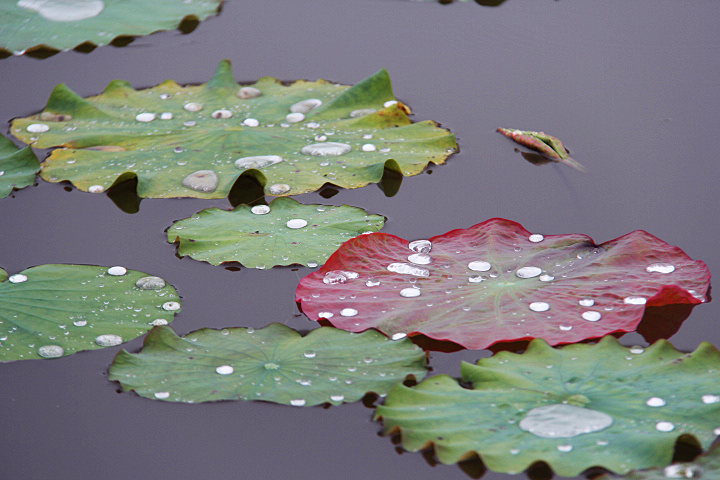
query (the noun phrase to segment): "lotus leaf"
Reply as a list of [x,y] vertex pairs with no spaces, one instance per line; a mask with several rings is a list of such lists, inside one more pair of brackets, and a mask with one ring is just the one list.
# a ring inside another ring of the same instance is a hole
[[16,148],[12,141],[4,137],[0,136],[0,198],[6,198],[14,188],[23,188],[33,183],[36,175],[40,168],[39,162],[37,158],[30,147],[20,149]]
[[110,267],[48,264],[31,268],[10,276],[0,268],[0,361],[59,357],[81,351],[117,345],[144,334],[155,325],[170,323],[180,307],[176,290],[159,278],[118,266]]
[[449,340],[467,348],[482,349],[497,342],[543,338],[552,344],[569,343],[602,336],[608,333],[634,330],[642,318],[646,307],[673,304],[695,305],[706,300],[710,274],[704,262],[691,260],[684,252],[643,231],[636,231],[600,245],[584,234],[550,235],[532,234],[517,223],[502,219],[492,219],[466,229],[458,229],[430,239],[410,243],[393,235],[379,233],[360,236],[343,244],[320,269],[302,279],[295,296],[305,314],[313,320],[326,319],[339,328],[354,331],[376,328],[389,335],[422,334],[437,340]]
[[[623,480],[656,480],[679,479],[698,479],[702,478],[712,480],[720,478],[720,443],[717,443],[706,453],[697,457],[693,462],[688,462],[676,463],[665,467],[634,471],[622,477]],[[599,477],[597,480],[611,480],[619,478],[606,474]],[[716,433],[720,436],[720,428]]]
[[313,266],[323,263],[343,242],[365,232],[375,232],[383,227],[384,217],[376,215],[369,215],[364,210],[349,206],[304,205],[291,198],[284,197],[276,199],[268,205],[241,205],[231,211],[214,208],[203,210],[191,218],[179,221],[168,229],[168,241],[179,243],[178,254],[218,265],[224,262],[239,262],[250,268],[264,268],[268,266],[298,264]]
[[220,400],[262,400],[296,406],[310,406],[326,403],[338,404],[360,400],[368,391],[383,395],[394,385],[411,375],[419,379],[425,376],[426,357],[422,350],[408,341],[392,342],[377,332],[371,331],[359,335],[328,327],[321,327],[304,336],[284,325],[275,323],[257,331],[251,328],[201,329],[179,338],[169,327],[157,327],[147,335],[142,352],[134,355],[121,350],[110,368],[110,379],[120,382],[125,390],[132,390],[144,397],[169,401],[193,403]]
[[389,394],[384,405],[377,407],[376,418],[382,418],[386,432],[401,431],[404,449],[415,451],[434,445],[437,456],[442,463],[455,463],[477,452],[489,469],[506,473],[519,473],[538,460],[545,462],[560,476],[575,476],[592,466],[600,466],[617,473],[625,473],[632,469],[666,465],[672,460],[675,443],[681,435],[692,435],[706,449],[717,436],[713,432],[720,424],[720,352],[708,342],[703,343],[691,355],[680,352],[663,339],[645,349],[623,347],[613,336],[606,336],[597,345],[575,344],[556,350],[540,339],[532,341],[524,354],[501,352],[493,357],[462,365],[462,380],[472,383],[472,389],[464,388],[453,378],[445,375],[431,377],[412,389],[398,384]]
[[119,36],[138,36],[177,27],[186,17],[202,20],[216,13],[220,9],[221,0],[45,0],[0,0],[0,17],[4,18],[0,26],[0,48],[18,55],[37,48],[44,47],[54,50],[68,50],[82,44],[107,45]]
[[411,176],[422,172],[429,162],[440,164],[457,149],[454,136],[430,120],[412,124],[406,113],[406,107],[395,100],[387,71],[383,70],[351,87],[322,81],[298,81],[286,86],[275,78],[266,77],[251,86],[240,87],[234,79],[229,61],[223,60],[209,84],[182,87],[170,80],[152,88],[138,91],[125,82],[113,81],[100,96],[83,99],[61,84],[54,91],[43,113],[13,121],[12,132],[15,136],[38,147],[64,146],[53,152],[43,165],[42,178],[53,182],[69,180],[83,191],[101,192],[120,181],[137,175],[139,197],[186,197],[219,198],[227,196],[237,178],[245,172],[259,180],[268,196],[292,195],[314,191],[328,182],[346,188],[357,188],[381,180],[385,167]]
[[569,152],[558,138],[548,135],[543,132],[528,131],[524,131],[513,129],[498,128],[497,131],[503,135],[524,146],[540,154],[542,157],[555,162],[562,163],[584,172],[585,168],[578,162],[569,156]]

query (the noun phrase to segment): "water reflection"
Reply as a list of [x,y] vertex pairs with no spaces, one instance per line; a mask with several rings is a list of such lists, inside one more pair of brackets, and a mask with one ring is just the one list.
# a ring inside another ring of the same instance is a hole
[[137,194],[138,177],[133,173],[132,175],[121,175],[106,193],[109,199],[122,211],[129,214],[134,214],[139,212],[141,199]]

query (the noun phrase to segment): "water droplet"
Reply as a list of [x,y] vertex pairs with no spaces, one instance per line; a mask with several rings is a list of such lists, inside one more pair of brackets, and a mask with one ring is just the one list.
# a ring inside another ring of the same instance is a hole
[[264,368],[267,370],[276,370],[280,368],[280,365],[270,362],[264,364]]
[[258,88],[246,86],[239,89],[237,96],[242,99],[248,99],[255,98],[263,94]]
[[666,401],[663,399],[659,397],[651,397],[645,402],[647,406],[654,407],[661,407],[666,405]]
[[157,326],[163,326],[168,325],[168,321],[166,319],[158,318],[160,319],[156,319],[151,322],[150,321],[150,325]]
[[391,100],[384,102],[384,104],[383,104],[385,108],[389,107],[398,103],[398,101],[396,100]]
[[8,279],[9,282],[14,284],[18,283],[22,283],[28,280],[27,276],[23,274],[15,274],[11,276]]
[[647,299],[645,297],[637,296],[629,296],[624,298],[623,302],[626,304],[639,305],[643,305],[647,303]]
[[257,119],[251,118],[245,118],[247,119],[243,120],[242,125],[249,127],[257,127],[259,126],[259,122]]
[[608,441],[600,440],[599,440],[594,443],[599,446],[606,446],[610,443]]
[[316,356],[316,352],[312,350],[308,350],[304,352],[304,357],[309,358],[315,358]]
[[562,331],[568,331],[572,330],[573,327],[569,325],[559,325],[559,329]]
[[714,434],[718,436],[720,436],[720,428],[717,428],[713,430],[713,434]]
[[254,214],[259,215],[264,215],[269,213],[270,211],[270,207],[266,205],[256,205],[251,208],[251,212]]
[[429,277],[430,274],[428,269],[404,263],[393,263],[387,266],[387,270],[391,272],[412,275],[422,277]]
[[289,229],[298,229],[303,228],[309,224],[306,220],[298,218],[297,218],[289,220],[286,224]]
[[110,267],[107,271],[108,274],[114,276],[122,276],[126,274],[127,273],[127,269],[121,266],[112,266],[114,267]]
[[586,311],[582,313],[582,318],[587,321],[594,322],[601,320],[601,316],[600,312],[594,311]]
[[165,287],[166,285],[165,281],[161,278],[156,276],[147,276],[141,278],[136,281],[135,285],[139,288],[143,290],[159,290]]
[[702,402],[705,404],[712,404],[720,402],[720,396],[716,395],[703,395],[702,398]]
[[353,118],[359,118],[376,112],[378,110],[370,108],[366,108],[368,109],[360,109],[354,110],[350,113],[350,117]]
[[400,295],[404,297],[409,298],[417,297],[421,295],[421,290],[417,288],[411,287],[409,288],[405,288],[400,291]]
[[41,16],[50,21],[65,22],[79,21],[95,17],[103,11],[104,7],[104,2],[100,0],[71,1],[63,0],[19,0],[16,6],[38,12]]
[[696,478],[702,478],[704,471],[700,466],[692,464],[673,464],[664,468],[663,473],[666,478],[685,478],[689,479]]
[[228,375],[234,373],[234,369],[232,366],[228,365],[220,365],[222,366],[218,366],[215,370],[218,374],[223,375]]
[[397,341],[405,338],[408,335],[405,333],[400,332],[392,335],[391,338],[393,341]]
[[73,322],[74,325],[79,327],[86,326],[88,322],[86,321],[88,320],[77,320]]
[[[315,122],[310,122],[306,124],[307,129],[308,128],[315,129],[320,127],[321,126],[319,123]],[[327,133],[330,134],[332,133]]]
[[544,302],[533,302],[529,304],[529,309],[536,312],[544,312],[550,309],[550,305],[548,303]]
[[377,150],[377,147],[373,144],[365,144],[361,146],[363,152],[373,152]]
[[646,267],[646,271],[650,273],[661,273],[665,274],[672,273],[675,269],[674,265],[666,263],[655,263]]
[[540,234],[533,234],[529,236],[528,239],[531,242],[536,243],[540,242],[544,240],[544,236]]
[[159,118],[162,120],[169,120],[173,119],[173,114],[170,112],[162,112]]
[[565,452],[566,453],[572,451],[573,448],[572,445],[559,445],[558,447],[557,445],[557,450],[561,452]]
[[88,192],[91,193],[103,193],[104,191],[104,187],[101,185],[93,185],[89,187],[88,188]]
[[48,125],[44,124],[29,124],[26,129],[28,132],[35,133],[40,133],[47,132],[50,128]]
[[136,121],[145,123],[153,121],[156,117],[155,113],[144,112],[139,114],[135,116]]
[[105,347],[109,347],[119,345],[123,343],[124,341],[122,337],[118,335],[112,334],[104,334],[96,337],[95,342],[100,346]]
[[191,112],[195,112],[200,111],[203,107],[202,103],[191,102],[184,105],[184,109],[187,111]]
[[294,113],[298,113],[305,114],[316,108],[322,104],[321,100],[314,98],[304,100],[300,101],[290,106],[290,111]]
[[170,394],[169,392],[157,392],[153,395],[158,399],[165,399],[169,398]]
[[268,189],[268,192],[273,195],[281,195],[288,192],[291,188],[289,185],[285,184],[273,184],[275,185],[271,185]]
[[213,170],[199,170],[184,178],[181,185],[199,192],[209,193],[214,192],[218,184],[218,176]]
[[305,119],[305,115],[302,113],[291,113],[287,115],[286,116],[286,121],[289,123],[297,123],[302,121]]
[[187,121],[183,122],[183,125],[189,127],[195,126],[197,122],[189,120],[191,121]]
[[319,312],[318,314],[320,318],[323,318],[328,319],[333,317],[335,315],[331,312]]
[[327,140],[327,136],[323,135],[316,135],[314,138],[315,141],[319,142],[323,142]]
[[163,309],[167,311],[176,311],[180,309],[181,307],[180,303],[175,301],[167,301],[169,302],[165,302],[162,306]]
[[424,265],[430,264],[432,261],[432,257],[424,253],[416,253],[408,256],[408,261],[415,264]]
[[340,315],[344,316],[345,317],[350,317],[354,316],[358,314],[358,310],[351,308],[345,308],[341,310]]
[[335,284],[343,284],[347,282],[347,278],[342,272],[338,271],[328,271],[323,278],[323,283],[332,285]]
[[38,348],[38,355],[44,358],[56,358],[60,357],[64,355],[64,350],[61,346],[55,345],[46,345]]
[[589,307],[594,305],[595,303],[595,301],[593,299],[589,298],[586,298],[579,300],[578,303],[580,306]]
[[213,119],[228,119],[232,117],[233,115],[231,111],[224,109],[214,111],[211,115]]
[[566,404],[554,404],[534,408],[529,411],[519,424],[520,428],[542,438],[569,438],[584,434],[601,431],[613,425],[613,418],[605,413],[582,407]]
[[539,277],[539,279],[540,281],[547,282],[551,281],[555,279],[556,278],[550,275],[544,274]]
[[349,153],[351,150],[351,146],[346,144],[334,142],[327,142],[325,143],[320,143],[308,145],[302,148],[301,151],[304,155],[319,156],[340,156]]
[[306,404],[306,400],[304,399],[292,399],[289,403],[293,406],[300,407],[305,405]]
[[527,266],[519,269],[515,272],[518,277],[523,279],[536,277],[542,273],[542,271],[540,268],[532,266]]
[[644,353],[644,348],[639,346],[633,346],[628,350],[633,354],[640,354]]
[[417,253],[426,254],[430,252],[432,248],[432,243],[428,240],[416,240],[409,243],[408,246],[409,249]]
[[344,395],[331,395],[330,398],[332,401],[337,402],[341,402],[345,399]]
[[482,276],[480,275],[473,275],[469,277],[468,278],[468,282],[473,283],[480,283],[484,280]]
[[664,432],[668,432],[673,431],[675,427],[673,423],[665,421],[661,421],[656,424],[656,429],[659,431]]

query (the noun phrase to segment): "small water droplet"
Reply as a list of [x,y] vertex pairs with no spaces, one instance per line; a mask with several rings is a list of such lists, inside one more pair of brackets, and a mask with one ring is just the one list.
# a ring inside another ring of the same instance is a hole
[[109,347],[119,345],[123,343],[124,341],[122,337],[118,335],[112,334],[104,334],[96,337],[95,342],[100,346],[105,347]]
[[353,118],[359,118],[376,112],[378,110],[370,108],[366,108],[368,109],[358,109],[354,110],[350,113],[350,117]]
[[492,267],[490,263],[485,261],[473,261],[468,264],[468,267],[470,270],[482,272],[489,271]]
[[159,118],[162,120],[169,120],[173,119],[173,114],[170,112],[162,112]]
[[416,240],[409,243],[408,246],[409,249],[417,253],[423,254],[427,254],[431,251],[432,247],[432,243],[428,240]]
[[650,273],[659,273],[666,274],[671,273],[675,270],[675,266],[671,264],[665,263],[653,263],[655,264],[648,265],[645,270]]
[[286,121],[289,123],[298,123],[304,120],[306,116],[302,113],[291,113],[286,115]]
[[157,392],[153,395],[158,399],[165,399],[169,398],[170,394],[169,392]]
[[578,304],[581,306],[589,307],[594,305],[595,303],[595,301],[593,299],[589,298],[585,298],[580,300],[579,299]]
[[167,301],[169,302],[165,302],[162,306],[163,309],[167,311],[176,311],[180,309],[181,307],[180,303],[175,301]]
[[408,256],[407,259],[412,263],[422,265],[426,265],[432,263],[432,258],[430,255],[423,253],[416,253]]
[[666,401],[663,399],[659,397],[651,397],[645,402],[647,406],[654,407],[661,407],[666,405]]
[[568,331],[572,330],[573,327],[569,325],[559,325],[559,329],[562,331]]
[[396,100],[390,100],[385,102],[384,102],[383,106],[386,108],[396,104],[399,102]]
[[308,145],[302,148],[301,151],[304,155],[319,156],[340,156],[349,153],[352,148],[350,145],[334,142],[328,142],[324,143],[320,143]]
[[86,321],[88,320],[77,320],[73,322],[74,325],[78,327],[86,326],[88,322]]
[[305,114],[323,104],[321,100],[314,98],[304,100],[300,101],[290,106],[290,111],[294,113],[298,113]]
[[397,273],[417,276],[422,277],[429,277],[430,274],[428,269],[404,263],[393,263],[387,266],[387,270],[391,272]]
[[532,278],[538,276],[543,272],[540,268],[532,266],[527,266],[519,269],[515,272],[517,277],[525,279],[528,278]]
[[629,348],[630,353],[635,354],[635,355],[644,353],[644,348],[640,346],[633,346]]
[[185,150],[182,147],[178,146],[177,146],[173,148],[174,153],[181,153]]
[[26,127],[26,131],[33,133],[40,133],[47,132],[50,128],[48,125],[44,124],[31,124]]
[[11,276],[8,279],[9,282],[14,284],[26,282],[28,278],[26,275],[22,274],[15,274]]
[[602,318],[600,312],[594,311],[586,311],[581,314],[583,319],[587,321],[594,322],[598,321]]
[[127,273],[127,269],[121,266],[112,266],[114,267],[110,267],[107,271],[108,274],[114,276],[122,276],[126,274]]
[[528,239],[531,242],[536,243],[540,242],[544,240],[544,236],[540,234],[533,234],[529,236]]
[[312,350],[308,350],[304,352],[304,357],[309,358],[315,358],[316,356],[316,352]]
[[351,308],[345,308],[341,310],[340,315],[344,316],[345,317],[350,317],[354,316],[358,314],[358,310]]
[[365,144],[361,146],[363,152],[373,152],[377,150],[377,147],[373,144]]
[[195,112],[200,111],[203,107],[202,103],[190,102],[186,104],[185,103],[184,108],[185,110],[191,112]]
[[380,281],[378,280],[374,277],[370,277],[366,282],[365,285],[369,287],[374,287],[380,285]]
[[417,297],[421,295],[421,291],[420,289],[411,287],[412,288],[405,288],[400,291],[400,295],[404,297],[409,298]]
[[228,365],[220,365],[222,366],[218,366],[215,370],[218,374],[223,375],[228,375],[234,373],[234,369],[232,366]]
[[268,214],[271,210],[269,206],[265,205],[256,205],[251,208],[251,212],[254,214],[259,215],[263,215]]
[[717,428],[713,430],[713,434],[717,436],[720,436],[720,427],[718,428]]
[[572,451],[573,447],[570,445],[561,445],[557,446],[558,451],[563,452],[568,452]]
[[659,431],[664,432],[668,432],[673,431],[675,427],[673,423],[665,421],[661,421],[656,424],[656,429]]
[[183,125],[187,127],[191,127],[196,125],[196,122],[191,120],[183,122]]
[[199,170],[183,178],[182,185],[199,192],[209,193],[214,192],[218,184],[218,176],[213,170]]
[[298,229],[303,228],[309,224],[306,220],[298,218],[297,218],[289,220],[286,224],[289,229]]
[[156,319],[151,322],[150,321],[150,325],[157,326],[163,326],[168,325],[168,321],[166,319],[158,318],[160,319]]
[[281,195],[288,192],[291,188],[289,185],[285,184],[273,184],[275,185],[271,185],[268,189],[268,192],[273,195]]
[[145,123],[153,121],[156,117],[155,113],[144,112],[139,114],[135,116],[136,121]]
[[341,402],[345,399],[344,395],[331,395],[330,398],[332,401],[337,402]]
[[324,318],[328,319],[333,317],[335,315],[331,312],[319,312],[318,314],[320,318]]
[[38,355],[44,358],[56,358],[60,357],[64,355],[64,350],[61,346],[55,345],[46,345],[38,348]]
[[307,265],[309,268],[314,268],[318,266],[318,263],[316,262],[308,262]]
[[550,305],[548,303],[544,302],[533,302],[529,304],[529,309],[536,312],[544,312],[550,309]]
[[608,441],[600,440],[599,440],[594,443],[599,446],[606,446],[610,443]]
[[689,479],[702,477],[704,472],[703,468],[697,465],[689,464],[673,464],[664,468],[663,472],[665,477],[674,479],[683,478]]
[[88,192],[91,193],[103,193],[105,189],[104,188],[102,185],[93,185],[89,187],[88,188]]
[[261,91],[254,87],[246,86],[239,89],[237,96],[242,99],[248,99],[255,98],[263,94]]
[[400,332],[392,335],[391,338],[393,341],[397,341],[403,339],[407,337],[407,334],[405,333]]
[[556,278],[552,276],[547,274],[544,274],[539,277],[539,280],[543,282],[547,282],[551,281],[555,279]]
[[323,135],[316,135],[314,138],[315,141],[319,142],[323,142],[327,140],[327,136]]
[[289,403],[293,406],[300,407],[305,405],[306,404],[306,400],[304,399],[292,399]]
[[247,118],[243,120],[242,125],[249,127],[257,127],[259,126],[259,122],[257,119],[251,118]]
[[702,398],[702,402],[705,404],[712,404],[720,402],[720,396],[708,394],[709,395],[703,395]]
[[335,284],[343,284],[347,282],[347,278],[342,272],[338,271],[331,271],[327,272],[323,278],[323,283],[332,285]]
[[643,305],[647,303],[647,299],[645,297],[637,296],[629,296],[622,299],[625,304],[639,305]]
[[147,276],[141,278],[136,281],[135,285],[139,288],[143,290],[159,290],[165,287],[166,285],[165,281],[161,278],[156,276]]
[[228,119],[232,117],[233,115],[231,111],[224,109],[214,111],[211,115],[213,119]]

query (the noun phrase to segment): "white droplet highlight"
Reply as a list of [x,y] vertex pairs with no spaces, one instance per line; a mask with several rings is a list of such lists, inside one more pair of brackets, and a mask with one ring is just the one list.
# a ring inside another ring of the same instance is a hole
[[345,399],[344,395],[331,395],[330,398],[332,401],[337,402],[341,402]]
[[716,395],[703,395],[701,398],[703,403],[706,404],[712,404],[720,402],[720,396]]
[[127,269],[121,266],[112,266],[114,267],[110,267],[107,271],[108,274],[114,276],[122,276],[126,274],[127,273]]
[[234,369],[232,366],[228,365],[222,365],[220,366],[219,366],[215,369],[216,373],[220,374],[221,375],[228,375],[234,373]]
[[601,431],[613,425],[613,418],[605,413],[582,407],[566,404],[554,404],[534,408],[528,412],[518,425],[521,429],[542,438],[569,438],[584,434]]
[[413,251],[417,253],[422,253],[426,254],[431,252],[432,247],[432,243],[428,240],[416,240],[409,243],[408,248]]
[[302,113],[289,113],[291,114],[286,115],[286,121],[289,123],[298,123],[304,120],[306,116]]
[[586,311],[581,314],[583,319],[587,321],[594,322],[598,321],[601,319],[601,315],[599,312],[595,311]]
[[350,308],[345,308],[341,310],[340,315],[346,317],[350,317],[355,316],[359,313],[356,309]]
[[15,274],[11,276],[8,279],[9,282],[14,284],[26,282],[28,278],[26,275],[22,274]]
[[104,10],[104,2],[99,0],[70,1],[66,0],[18,0],[17,6],[38,12],[45,19],[58,22],[69,22],[80,21],[98,16]]
[[542,273],[542,270],[540,268],[532,266],[527,266],[519,269],[515,272],[517,277],[525,279],[536,277]]
[[664,432],[668,432],[673,431],[675,427],[673,423],[665,421],[661,421],[656,424],[656,429],[659,431]]
[[373,144],[365,144],[360,148],[365,152],[373,152],[377,150],[377,147]]
[[432,261],[432,256],[422,253],[415,253],[417,254],[412,254],[407,257],[408,261],[415,264],[424,265],[430,264]]
[[180,309],[181,307],[180,303],[175,301],[167,301],[169,302],[165,302],[162,306],[163,309],[167,311],[176,311]]
[[295,219],[288,220],[286,224],[288,228],[294,229],[298,229],[303,228],[308,225],[308,224],[307,220],[297,218]]
[[165,399],[169,398],[170,394],[169,392],[157,392],[153,395],[158,399]]
[[168,325],[168,321],[164,319],[160,318],[161,319],[156,319],[149,323],[152,325],[155,326],[163,326]]
[[589,298],[585,298],[580,300],[579,299],[578,304],[581,306],[589,307],[594,305],[595,303],[595,301],[593,299]]
[[571,451],[573,450],[573,446],[571,445],[560,445],[556,447],[558,451],[566,453]]
[[319,312],[318,315],[320,318],[324,318],[328,319],[333,317],[335,315],[331,312]]
[[490,263],[485,261],[473,261],[468,264],[468,267],[470,270],[484,272],[490,270],[492,267]]
[[242,125],[249,127],[257,127],[259,126],[259,122],[257,119],[251,118],[245,118],[247,119],[243,120]]
[[544,302],[533,302],[529,304],[529,309],[536,312],[544,312],[548,310],[549,310],[550,306],[548,303]]
[[391,272],[397,273],[417,276],[422,277],[429,277],[430,274],[428,269],[405,263],[393,263],[387,266],[387,270]]
[[231,111],[224,109],[214,111],[211,115],[213,119],[228,119],[232,117],[233,115]]
[[393,341],[397,341],[403,339],[407,337],[407,334],[405,333],[400,332],[392,335],[391,338]]
[[122,344],[124,340],[121,336],[113,334],[104,334],[96,337],[95,342],[100,346],[105,347],[109,347],[118,345]]
[[173,114],[170,112],[164,112],[159,116],[160,120],[169,120],[173,119]]
[[251,212],[254,214],[259,215],[263,215],[268,214],[271,210],[269,206],[265,205],[256,205],[251,208]]
[[304,155],[317,156],[340,156],[349,153],[351,150],[351,146],[346,144],[334,142],[326,142],[324,143],[320,143],[308,145],[302,148],[301,151]]
[[184,105],[184,109],[187,111],[191,112],[195,112],[200,111],[203,107],[202,103],[191,102]]
[[623,303],[625,304],[638,305],[643,305],[647,303],[647,299],[645,297],[637,296],[628,296],[623,299]]
[[396,104],[399,102],[396,100],[390,100],[385,102],[384,102],[383,106],[386,108]]
[[156,118],[156,114],[154,113],[145,112],[139,114],[135,116],[136,121],[144,123],[152,122]]
[[339,271],[329,271],[324,275],[323,279],[323,283],[331,285],[338,284],[342,284],[346,283],[347,279],[343,272]]
[[42,133],[47,132],[50,128],[48,125],[44,124],[31,124],[26,127],[27,131],[31,133]]
[[300,407],[305,405],[306,404],[306,400],[304,399],[292,399],[289,403],[293,406]]
[[214,192],[218,184],[218,176],[213,170],[199,170],[194,172],[183,179],[182,185],[186,187],[199,192],[208,193]]
[[56,358],[60,357],[64,355],[64,350],[61,346],[55,345],[46,345],[38,348],[38,355],[44,358]]
[[412,298],[417,297],[421,295],[421,290],[417,288],[411,287],[409,288],[405,288],[400,291],[400,295],[407,298]]
[[91,193],[100,193],[104,192],[104,187],[101,185],[93,185],[88,188],[88,192]]
[[321,100],[314,98],[304,100],[300,101],[290,106],[290,111],[294,113],[298,113],[305,114],[316,108],[322,104]]
[[666,401],[663,399],[659,397],[651,397],[645,402],[647,406],[654,407],[661,407],[666,405]]
[[674,272],[675,266],[671,264],[665,263],[653,263],[655,264],[648,265],[645,270],[650,273],[659,273],[666,274]]
[[531,242],[536,243],[540,242],[544,240],[544,236],[540,234],[533,234],[529,236],[528,239]]
[[634,347],[630,347],[629,352],[636,355],[644,353],[644,348],[639,346],[632,346]]

